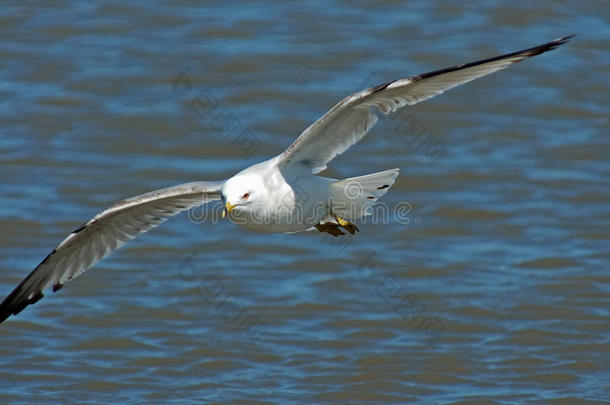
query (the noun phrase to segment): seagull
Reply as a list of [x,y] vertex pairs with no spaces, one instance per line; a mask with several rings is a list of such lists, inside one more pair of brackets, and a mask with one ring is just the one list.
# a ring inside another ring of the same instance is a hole
[[573,36],[567,36],[535,47],[491,58],[387,82],[358,92],[345,98],[310,126],[280,155],[246,168],[225,181],[202,181],[187,183],[153,191],[123,200],[102,211],[69,234],[0,304],[0,323],[41,299],[44,291],[50,288],[55,292],[133,238],[154,228],[180,212],[194,208],[215,200],[221,200],[224,206],[222,217],[227,216],[237,224],[252,231],[287,233],[315,230],[337,236],[360,231],[353,221],[370,214],[372,205],[392,187],[400,169],[393,169],[367,175],[340,180],[315,175],[327,167],[328,163],[364,137],[375,126],[380,113],[387,115],[405,107],[427,100],[452,88],[500,70],[525,59],[552,50],[568,41]]

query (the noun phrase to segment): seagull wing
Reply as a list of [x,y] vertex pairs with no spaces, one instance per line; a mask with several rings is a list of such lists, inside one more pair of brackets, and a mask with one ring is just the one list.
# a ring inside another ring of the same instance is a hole
[[34,303],[43,297],[43,291],[52,286],[54,291],[58,290],[68,281],[78,276],[127,242],[140,234],[144,233],[166,221],[169,217],[207,202],[221,199],[221,189],[224,182],[192,182],[150,192],[121,201],[101,212],[75,230],[56,247],[0,304],[0,322],[20,312],[27,306]]
[[325,169],[328,162],[357,142],[368,133],[378,120],[378,111],[386,115],[406,106],[421,102],[440,94],[449,89],[505,68],[512,64],[553,49],[567,42],[572,36],[568,36],[542,45],[492,58],[439,70],[407,78],[391,81],[359,92],[345,98],[303,132],[279,157],[278,165],[304,164],[310,167],[313,173],[317,173]]

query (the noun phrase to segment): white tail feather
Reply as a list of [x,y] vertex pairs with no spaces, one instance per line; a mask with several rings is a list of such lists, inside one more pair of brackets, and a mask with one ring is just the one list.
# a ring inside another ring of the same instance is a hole
[[366,215],[370,215],[372,211],[372,207],[380,197],[384,195],[394,183],[399,173],[398,168],[376,173],[337,181],[331,185],[333,200],[332,211],[338,216],[344,219],[351,220],[360,218]]

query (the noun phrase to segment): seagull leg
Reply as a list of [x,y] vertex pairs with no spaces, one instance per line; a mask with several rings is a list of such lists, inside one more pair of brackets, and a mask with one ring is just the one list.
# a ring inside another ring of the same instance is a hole
[[321,223],[314,226],[321,232],[325,232],[330,234],[334,236],[345,235],[345,233],[340,230],[340,225],[334,223],[328,222],[325,223]]
[[356,231],[359,231],[359,228],[354,224],[342,218],[335,215],[334,216],[335,220],[337,221],[338,225],[342,227],[346,230],[351,234],[354,235]]

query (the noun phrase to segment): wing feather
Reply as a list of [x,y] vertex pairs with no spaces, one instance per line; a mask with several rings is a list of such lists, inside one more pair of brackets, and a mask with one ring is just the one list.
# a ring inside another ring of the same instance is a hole
[[328,162],[364,137],[377,122],[378,111],[386,115],[406,106],[424,101],[452,88],[505,68],[524,59],[549,51],[567,42],[572,36],[568,36],[557,40],[524,50],[466,64],[451,67],[407,78],[391,81],[359,92],[345,98],[303,132],[279,158],[279,165],[304,164],[310,167],[313,173],[317,173],[325,169]]
[[121,201],[101,212],[67,236],[0,304],[0,322],[22,310],[42,298],[44,291],[51,287],[57,292],[66,282],[75,278],[133,238],[157,226],[171,217],[183,211],[210,201],[222,198],[220,192],[223,182],[193,182],[154,191]]

